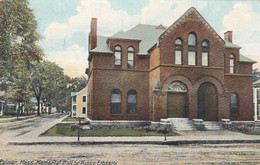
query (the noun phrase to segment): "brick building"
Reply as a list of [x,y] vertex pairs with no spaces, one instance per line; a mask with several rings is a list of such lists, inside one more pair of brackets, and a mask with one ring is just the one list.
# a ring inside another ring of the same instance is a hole
[[109,37],[97,36],[97,19],[92,17],[91,24],[91,31],[89,35],[89,67],[86,71],[89,77],[88,86],[88,91],[87,114],[90,119],[99,120],[150,120],[157,121],[163,118],[197,118],[216,121],[223,119],[238,120],[253,120],[254,112],[253,102],[252,69],[252,64],[256,62],[249,59],[239,53],[240,47],[232,43],[232,31],[226,31],[224,39],[220,37],[195,8],[190,8],[187,12],[182,15],[177,21],[167,28],[161,25],[157,26],[140,24],[125,32],[121,31]]

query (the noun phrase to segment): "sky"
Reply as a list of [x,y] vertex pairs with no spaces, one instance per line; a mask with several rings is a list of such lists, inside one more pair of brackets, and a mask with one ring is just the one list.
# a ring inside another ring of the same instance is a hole
[[240,53],[258,62],[257,64],[254,64],[254,68],[260,68],[260,0],[179,0],[29,0],[30,6],[32,8],[38,22],[38,32],[42,35],[42,40],[38,43],[43,49],[45,53],[46,59],[57,63],[60,67],[64,68],[64,72],[71,77],[86,76],[84,72],[88,65],[87,56],[88,58],[88,34],[90,30],[90,20],[95,16],[98,20],[98,35],[107,36],[112,35],[121,30],[125,31],[135,26],[140,23],[145,24],[170,26],[184,13],[191,7],[195,7],[219,35],[223,38],[223,34],[228,30],[233,31],[233,43],[242,47]]

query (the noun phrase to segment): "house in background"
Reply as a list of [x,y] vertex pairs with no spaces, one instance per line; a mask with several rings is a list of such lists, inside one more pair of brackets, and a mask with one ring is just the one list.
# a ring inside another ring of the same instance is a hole
[[260,120],[260,80],[258,80],[253,84],[254,87],[253,92],[254,98],[254,102],[253,100],[254,104],[254,108],[255,112],[254,119],[256,120]]
[[85,88],[78,92],[71,92],[72,102],[71,113],[71,117],[76,118],[74,117],[81,118],[86,118],[87,116],[87,87],[85,87]]
[[91,30],[89,34],[89,67],[86,71],[88,75],[88,118],[95,120],[145,120],[158,121],[165,118],[178,118],[201,119],[205,121],[219,121],[222,119],[229,119],[233,121],[250,121],[254,120],[253,92],[252,75],[252,65],[256,62],[240,54],[241,47],[233,43],[232,31],[227,31],[222,39],[217,33],[201,15],[195,8],[191,8],[186,12],[169,27],[140,24],[127,31],[121,31],[111,36],[101,36],[97,35],[97,19],[92,17],[91,24]]

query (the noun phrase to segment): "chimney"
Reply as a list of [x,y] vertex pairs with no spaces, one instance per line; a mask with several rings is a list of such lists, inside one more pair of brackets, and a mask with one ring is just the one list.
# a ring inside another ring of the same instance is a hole
[[227,41],[232,43],[232,31],[228,31],[224,33],[224,39]]
[[89,36],[89,50],[91,50],[95,48],[96,48],[97,44],[97,18],[92,18],[91,20],[91,24],[90,26],[91,30]]

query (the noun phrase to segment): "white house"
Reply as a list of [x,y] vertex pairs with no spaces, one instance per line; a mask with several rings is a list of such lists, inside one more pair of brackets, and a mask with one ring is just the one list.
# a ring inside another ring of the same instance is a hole
[[256,120],[260,120],[260,79],[258,80],[253,84],[254,88],[253,90],[254,102],[254,108],[255,112],[254,119]]

